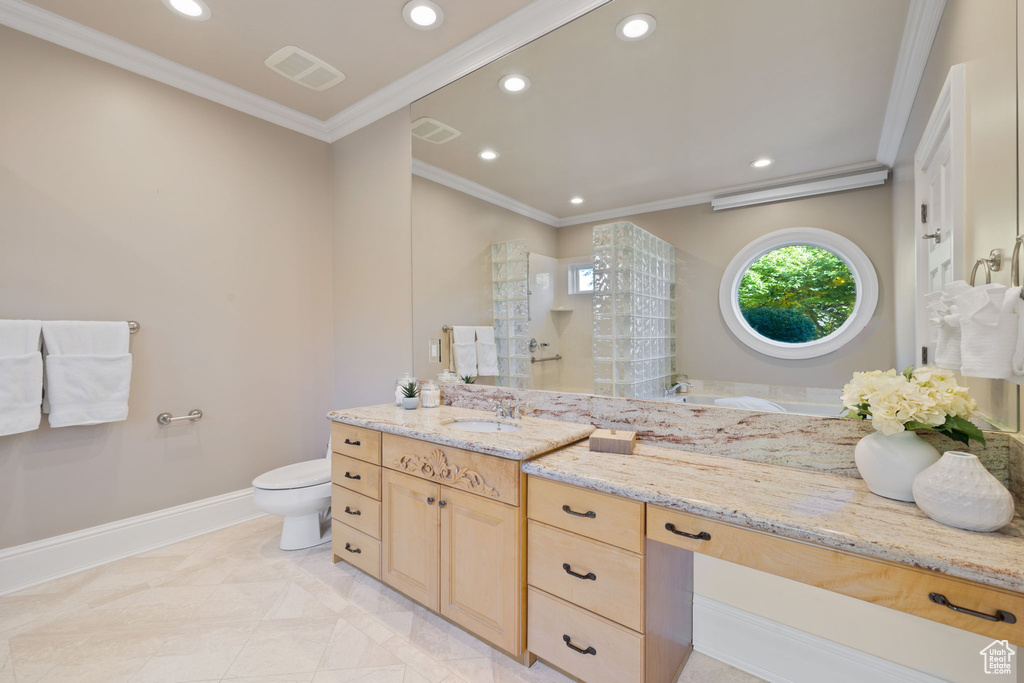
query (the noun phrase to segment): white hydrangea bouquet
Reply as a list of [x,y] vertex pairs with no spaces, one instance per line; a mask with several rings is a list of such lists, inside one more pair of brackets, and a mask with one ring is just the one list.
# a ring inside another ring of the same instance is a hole
[[931,429],[944,434],[953,440],[966,444],[972,439],[985,444],[984,433],[969,420],[977,409],[976,401],[968,396],[968,390],[958,384],[952,372],[938,367],[924,366],[917,368],[911,367],[898,374],[896,370],[860,372],[854,374],[851,382],[845,386],[842,399],[847,417],[858,419],[869,419],[876,430],[887,436],[893,436],[905,431]]

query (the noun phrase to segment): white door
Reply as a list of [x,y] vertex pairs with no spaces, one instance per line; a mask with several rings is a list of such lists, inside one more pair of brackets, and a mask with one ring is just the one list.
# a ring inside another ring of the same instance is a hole
[[951,69],[921,140],[915,158],[915,237],[917,241],[917,285],[916,290],[917,362],[924,364],[934,359],[936,330],[928,321],[925,296],[950,282],[964,277],[963,233],[964,229],[964,142],[965,138],[964,93],[964,65],[956,65]]

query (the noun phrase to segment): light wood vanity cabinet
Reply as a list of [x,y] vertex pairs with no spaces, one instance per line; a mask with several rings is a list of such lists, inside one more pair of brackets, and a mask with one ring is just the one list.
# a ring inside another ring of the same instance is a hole
[[[334,452],[334,490],[333,503],[335,559],[348,561],[402,593],[515,657],[525,651],[525,518],[519,462],[393,435],[373,432],[335,423],[332,443],[340,443],[344,452]],[[369,550],[353,553],[344,546],[369,545],[374,540],[379,553]],[[360,514],[350,514],[357,506]]]
[[691,650],[692,620],[692,554],[660,543],[645,542],[645,503],[536,477],[529,477],[528,599],[529,603],[528,648],[531,653],[586,683],[669,683],[675,681]]

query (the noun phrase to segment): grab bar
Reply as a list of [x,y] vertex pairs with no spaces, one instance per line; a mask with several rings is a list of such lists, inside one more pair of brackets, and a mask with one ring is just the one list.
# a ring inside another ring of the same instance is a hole
[[169,412],[162,413],[157,416],[158,423],[162,425],[168,425],[175,421],[188,420],[194,422],[203,418],[203,412],[198,409],[194,409],[184,416],[175,417]]
[[562,356],[559,354],[554,355],[556,356],[541,358],[536,358],[531,356],[531,364],[552,361],[557,361],[562,359]]

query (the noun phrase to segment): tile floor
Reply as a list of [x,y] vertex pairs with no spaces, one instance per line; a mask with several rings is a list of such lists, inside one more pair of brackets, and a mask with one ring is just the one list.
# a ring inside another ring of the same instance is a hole
[[[560,683],[568,679],[539,663],[525,668],[376,581],[342,563],[332,565],[329,544],[305,551],[285,552],[277,548],[278,518],[266,517],[14,593],[0,598],[0,683],[63,681],[113,683],[234,681],[240,683],[515,683],[533,681]],[[759,680],[713,659],[695,653],[679,681],[683,682],[748,683]]]

